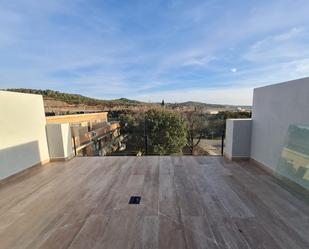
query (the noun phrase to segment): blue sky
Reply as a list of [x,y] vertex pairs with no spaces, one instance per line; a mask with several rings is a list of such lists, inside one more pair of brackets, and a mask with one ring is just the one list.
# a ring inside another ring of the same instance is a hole
[[122,0],[0,0],[0,88],[28,88],[51,89],[67,92],[76,93],[98,98],[109,99],[124,97],[147,101],[164,101],[177,102],[191,100],[213,103],[238,104],[252,104],[252,88],[259,86],[309,76],[309,0],[261,0],[257,1],[233,0],[184,1],[180,0],[144,1]]

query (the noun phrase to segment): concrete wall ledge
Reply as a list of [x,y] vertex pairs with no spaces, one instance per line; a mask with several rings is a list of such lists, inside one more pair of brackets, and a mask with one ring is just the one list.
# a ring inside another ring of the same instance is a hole
[[72,146],[72,142],[71,129],[69,124],[67,123],[52,123],[46,125],[46,129],[47,139],[49,151],[49,156],[51,161],[65,161],[73,157],[74,156]]
[[252,119],[227,119],[226,124],[226,137],[225,150],[224,155],[228,158],[234,160],[242,159],[246,159],[250,158],[251,139]]

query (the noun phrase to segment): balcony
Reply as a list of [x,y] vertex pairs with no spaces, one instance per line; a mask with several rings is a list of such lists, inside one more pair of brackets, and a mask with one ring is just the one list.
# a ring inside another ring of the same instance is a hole
[[123,138],[120,134],[120,127],[119,122],[98,122],[100,123],[91,124],[91,127],[87,126],[71,125],[71,131],[73,144],[73,148],[75,155],[84,156],[92,156],[105,155],[118,149],[121,145]]
[[[64,154],[68,158],[72,157],[73,152],[75,156],[99,156],[109,154],[123,147],[122,143],[123,137],[120,133],[120,124],[116,121],[108,122],[107,116],[107,112],[99,112],[101,113],[96,113],[72,115],[52,116],[46,118],[47,126],[47,135],[49,135],[49,147],[50,151],[55,151],[52,157],[52,160],[62,158]],[[63,153],[59,155],[59,148],[62,142],[66,144],[61,146],[64,150]],[[55,139],[58,135],[59,139]]]
[[[163,249],[180,248],[285,248],[294,249],[309,248],[309,236],[308,221],[309,213],[308,204],[283,187],[280,182],[258,167],[248,161],[236,162],[229,161],[221,157],[174,157],[151,156],[147,157],[76,157],[70,161],[50,163],[46,166],[34,167],[21,174],[13,176],[1,182],[0,191],[0,241],[1,249],[16,248],[83,248],[159,248]],[[141,196],[141,201],[139,205],[128,203],[131,196]]]

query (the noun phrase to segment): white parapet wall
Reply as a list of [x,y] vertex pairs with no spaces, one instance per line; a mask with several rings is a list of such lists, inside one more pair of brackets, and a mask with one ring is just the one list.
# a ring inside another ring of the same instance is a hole
[[225,156],[229,158],[230,159],[246,159],[250,158],[251,136],[252,120],[250,119],[228,119],[226,123],[226,130],[225,149],[225,153],[224,151]]
[[0,179],[2,179],[38,164],[43,164],[49,161],[49,155],[46,137],[45,125],[46,123],[44,112],[43,98],[39,95],[17,93],[4,91],[0,91]]
[[302,79],[296,80],[268,86],[254,89],[253,108],[252,120],[253,118],[252,129],[251,152],[251,158],[272,170],[275,171],[283,148],[289,126],[295,124],[309,125],[309,78],[304,78]]
[[68,123],[52,123],[46,125],[46,129],[48,145],[49,150],[50,160],[54,161],[55,160],[65,160],[70,158],[73,156],[72,141],[70,126]]

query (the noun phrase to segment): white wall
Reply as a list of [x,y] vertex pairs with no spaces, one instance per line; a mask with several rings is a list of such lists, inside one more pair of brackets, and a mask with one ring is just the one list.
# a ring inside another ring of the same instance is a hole
[[2,91],[0,91],[0,179],[4,178],[41,162],[45,162],[49,160],[49,156],[46,138],[45,126],[46,122],[44,112],[44,108],[42,96],[38,95],[17,93]]
[[279,84],[258,88],[254,90],[252,125],[251,153],[251,157],[257,161],[274,170],[276,169],[278,162],[284,143],[287,133],[288,128],[290,124],[304,124],[309,125],[309,78],[304,78]]
[[64,124],[65,123],[59,124],[55,124],[51,123],[53,124],[47,124],[46,127],[47,138],[49,150],[50,159],[52,160],[65,159],[69,158],[73,156],[72,143],[71,133],[69,124],[68,123]]
[[233,128],[234,122],[231,121],[231,119],[227,119],[226,122],[225,140],[224,155],[230,159],[234,158],[233,157],[232,153],[233,141],[234,137]]
[[226,129],[225,152],[225,156],[226,156],[231,159],[240,158],[249,158],[250,156],[251,138],[251,134],[252,120],[250,119],[228,119],[226,123]]

